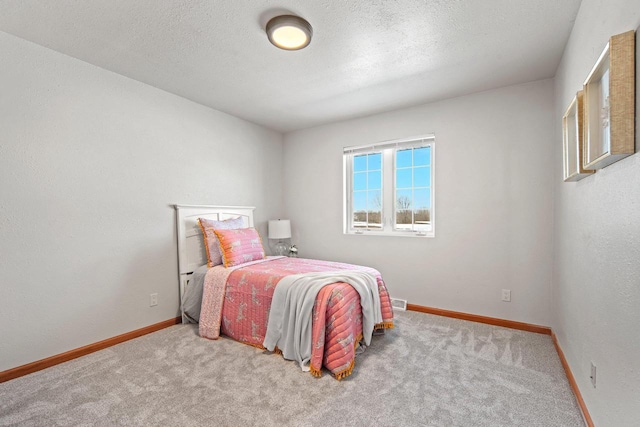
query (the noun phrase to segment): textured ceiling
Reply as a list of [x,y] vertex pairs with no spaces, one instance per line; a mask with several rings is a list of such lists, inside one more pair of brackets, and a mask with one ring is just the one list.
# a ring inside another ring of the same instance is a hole
[[[277,1],[256,0],[0,0],[0,30],[211,107],[283,132],[489,89],[554,76],[581,0],[287,0]],[[310,46],[300,51],[283,51],[270,45],[263,29],[268,19],[283,12],[298,14],[312,23],[314,34]]]

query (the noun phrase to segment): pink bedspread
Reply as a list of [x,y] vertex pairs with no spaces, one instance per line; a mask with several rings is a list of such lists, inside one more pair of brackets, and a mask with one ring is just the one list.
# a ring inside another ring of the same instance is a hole
[[[376,329],[393,327],[393,312],[388,292],[379,272],[371,268],[342,263],[296,258],[279,258],[260,263],[255,263],[233,270],[216,267],[210,269],[205,280],[200,325],[200,335],[207,338],[216,339],[220,332],[238,341],[261,348],[266,332],[271,301],[276,284],[282,277],[292,274],[346,270],[362,270],[370,272],[377,277],[381,303],[383,323],[376,325]],[[362,318],[359,294],[348,284],[340,282],[325,286],[317,295],[313,312],[311,373],[319,377],[323,366],[329,370],[339,379],[349,376],[355,364],[355,346],[362,337]]]

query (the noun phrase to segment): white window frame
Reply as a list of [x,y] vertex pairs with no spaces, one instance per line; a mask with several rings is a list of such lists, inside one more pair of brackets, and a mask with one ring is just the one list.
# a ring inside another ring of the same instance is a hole
[[[425,135],[359,146],[345,147],[343,151],[343,234],[354,235],[388,236],[405,237],[435,237],[435,138],[433,134]],[[395,156],[397,150],[412,148],[425,147],[430,146],[430,218],[429,223],[430,227],[426,230],[403,230],[394,228],[396,213],[395,193],[396,161]],[[352,226],[353,216],[353,156],[358,155],[375,153],[382,152],[382,229],[357,229]]]

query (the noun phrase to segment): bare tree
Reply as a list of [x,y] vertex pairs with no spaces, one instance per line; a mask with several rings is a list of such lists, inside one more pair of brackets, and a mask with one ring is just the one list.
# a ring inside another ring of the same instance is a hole
[[382,224],[381,210],[382,206],[381,192],[376,192],[374,197],[371,200],[371,204],[368,210],[368,218],[367,220],[368,224]]
[[412,224],[412,209],[411,211],[412,199],[407,196],[398,196],[396,202],[396,224]]

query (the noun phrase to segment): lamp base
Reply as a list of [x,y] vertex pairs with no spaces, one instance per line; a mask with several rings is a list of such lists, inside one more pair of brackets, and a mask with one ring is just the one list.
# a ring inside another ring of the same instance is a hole
[[283,241],[279,241],[274,246],[276,254],[279,256],[286,256],[289,248],[287,244]]

